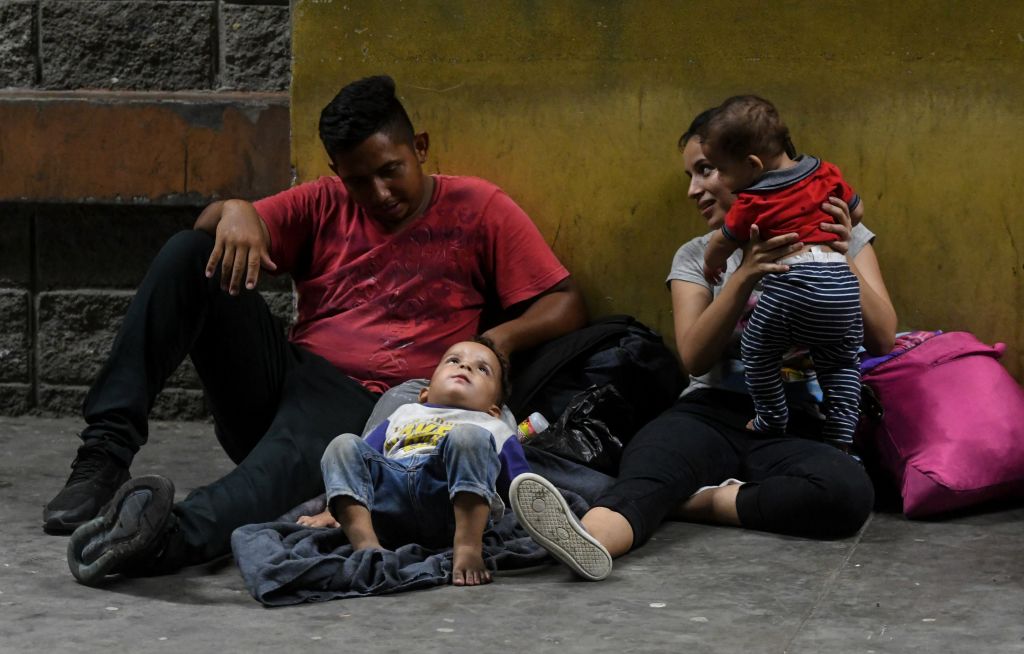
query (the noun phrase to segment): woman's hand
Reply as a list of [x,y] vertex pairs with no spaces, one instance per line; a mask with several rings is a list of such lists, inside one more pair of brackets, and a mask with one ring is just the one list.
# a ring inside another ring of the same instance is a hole
[[719,294],[715,295],[707,287],[687,281],[673,280],[670,286],[673,300],[674,328],[677,347],[684,367],[689,374],[698,376],[704,374],[720,360],[732,337],[733,331],[745,308],[757,281],[767,273],[787,271],[789,267],[777,261],[800,250],[802,246],[795,233],[779,235],[762,242],[757,227],[752,225],[749,240],[744,246],[744,255],[741,264],[725,283]]
[[740,275],[748,282],[755,282],[768,273],[779,273],[788,271],[790,267],[777,261],[799,251],[803,246],[795,233],[782,234],[771,238],[765,241],[761,241],[757,224],[750,227],[750,237],[743,249],[744,253],[743,260],[735,274]]
[[826,202],[821,205],[822,210],[834,218],[834,222],[822,222],[819,229],[837,235],[838,239],[827,244],[834,251],[847,254],[850,246],[852,230],[852,218],[848,205],[839,198],[830,196]]

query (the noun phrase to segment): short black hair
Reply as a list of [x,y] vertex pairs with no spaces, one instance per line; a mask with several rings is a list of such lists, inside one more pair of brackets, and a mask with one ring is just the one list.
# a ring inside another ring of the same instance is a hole
[[762,158],[774,157],[785,152],[791,156],[795,155],[789,131],[772,102],[755,95],[743,95],[729,98],[716,109],[699,132],[703,142],[709,147],[731,158],[738,159],[752,154]]
[[681,153],[689,141],[696,136],[700,136],[701,132],[717,108],[716,106],[703,111],[694,118],[687,129],[682,135],[679,140],[677,146]]
[[498,401],[498,405],[504,405],[508,398],[510,393],[510,363],[507,357],[499,351],[494,341],[487,337],[482,335],[478,335],[469,340],[473,342],[483,345],[492,351],[499,363],[500,371],[500,387]]
[[334,98],[322,110],[319,123],[319,135],[329,156],[351,150],[376,133],[385,133],[396,143],[413,144],[414,131],[412,124],[403,106],[396,96],[394,80],[386,74],[359,79],[344,86]]

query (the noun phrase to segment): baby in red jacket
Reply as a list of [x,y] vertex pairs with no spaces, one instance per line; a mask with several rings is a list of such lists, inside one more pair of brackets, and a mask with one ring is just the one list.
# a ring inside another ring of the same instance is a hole
[[825,439],[844,447],[851,443],[858,417],[860,386],[857,353],[863,339],[859,284],[843,253],[833,251],[827,244],[839,237],[818,227],[831,217],[820,208],[833,195],[848,204],[855,224],[863,214],[861,202],[834,165],[806,154],[796,159],[789,133],[772,103],[750,95],[729,98],[713,113],[702,134],[702,151],[717,171],[719,181],[737,195],[721,229],[712,235],[705,253],[704,275],[710,284],[717,283],[732,252],[749,240],[753,224],[762,239],[796,232],[803,249],[779,261],[788,271],[764,275],[761,295],[740,341],[747,383],[757,414],[749,426],[755,431],[784,434],[789,414],[780,373],[781,358],[794,345],[808,346],[824,396]]

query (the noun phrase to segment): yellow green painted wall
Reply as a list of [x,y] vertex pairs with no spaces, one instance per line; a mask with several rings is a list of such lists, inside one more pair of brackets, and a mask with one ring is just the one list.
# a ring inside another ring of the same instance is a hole
[[702,220],[687,200],[676,140],[694,114],[734,93],[756,92],[775,101],[801,149],[834,161],[866,200],[866,222],[878,235],[876,246],[903,328],[971,329],[984,340],[1008,342],[1007,367],[1021,380],[1024,359],[1024,1],[690,2],[647,1],[361,2],[354,0],[296,0],[293,4],[292,158],[301,181],[329,173],[315,130],[320,109],[344,83],[368,74],[391,73],[417,128],[431,133],[430,172],[478,175],[498,183],[524,207],[583,286],[593,314],[634,313],[671,339],[671,306],[663,281],[677,245],[703,231]]

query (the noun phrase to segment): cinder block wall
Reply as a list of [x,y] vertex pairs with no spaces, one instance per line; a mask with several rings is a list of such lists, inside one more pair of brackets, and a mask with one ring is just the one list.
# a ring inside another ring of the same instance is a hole
[[[35,413],[69,416],[78,412],[88,386],[105,358],[132,294],[162,243],[177,230],[189,228],[203,205],[222,197],[259,197],[286,187],[292,175],[288,163],[288,90],[290,79],[290,12],[287,0],[233,2],[225,0],[0,0],[0,415]],[[157,400],[154,418],[197,418],[207,415],[194,371],[186,362]],[[285,278],[261,285],[275,312],[287,320],[291,314],[291,285]]]
[[66,89],[104,89],[150,91],[199,90],[287,91],[291,64],[288,0],[1,0],[0,5],[0,88]]

